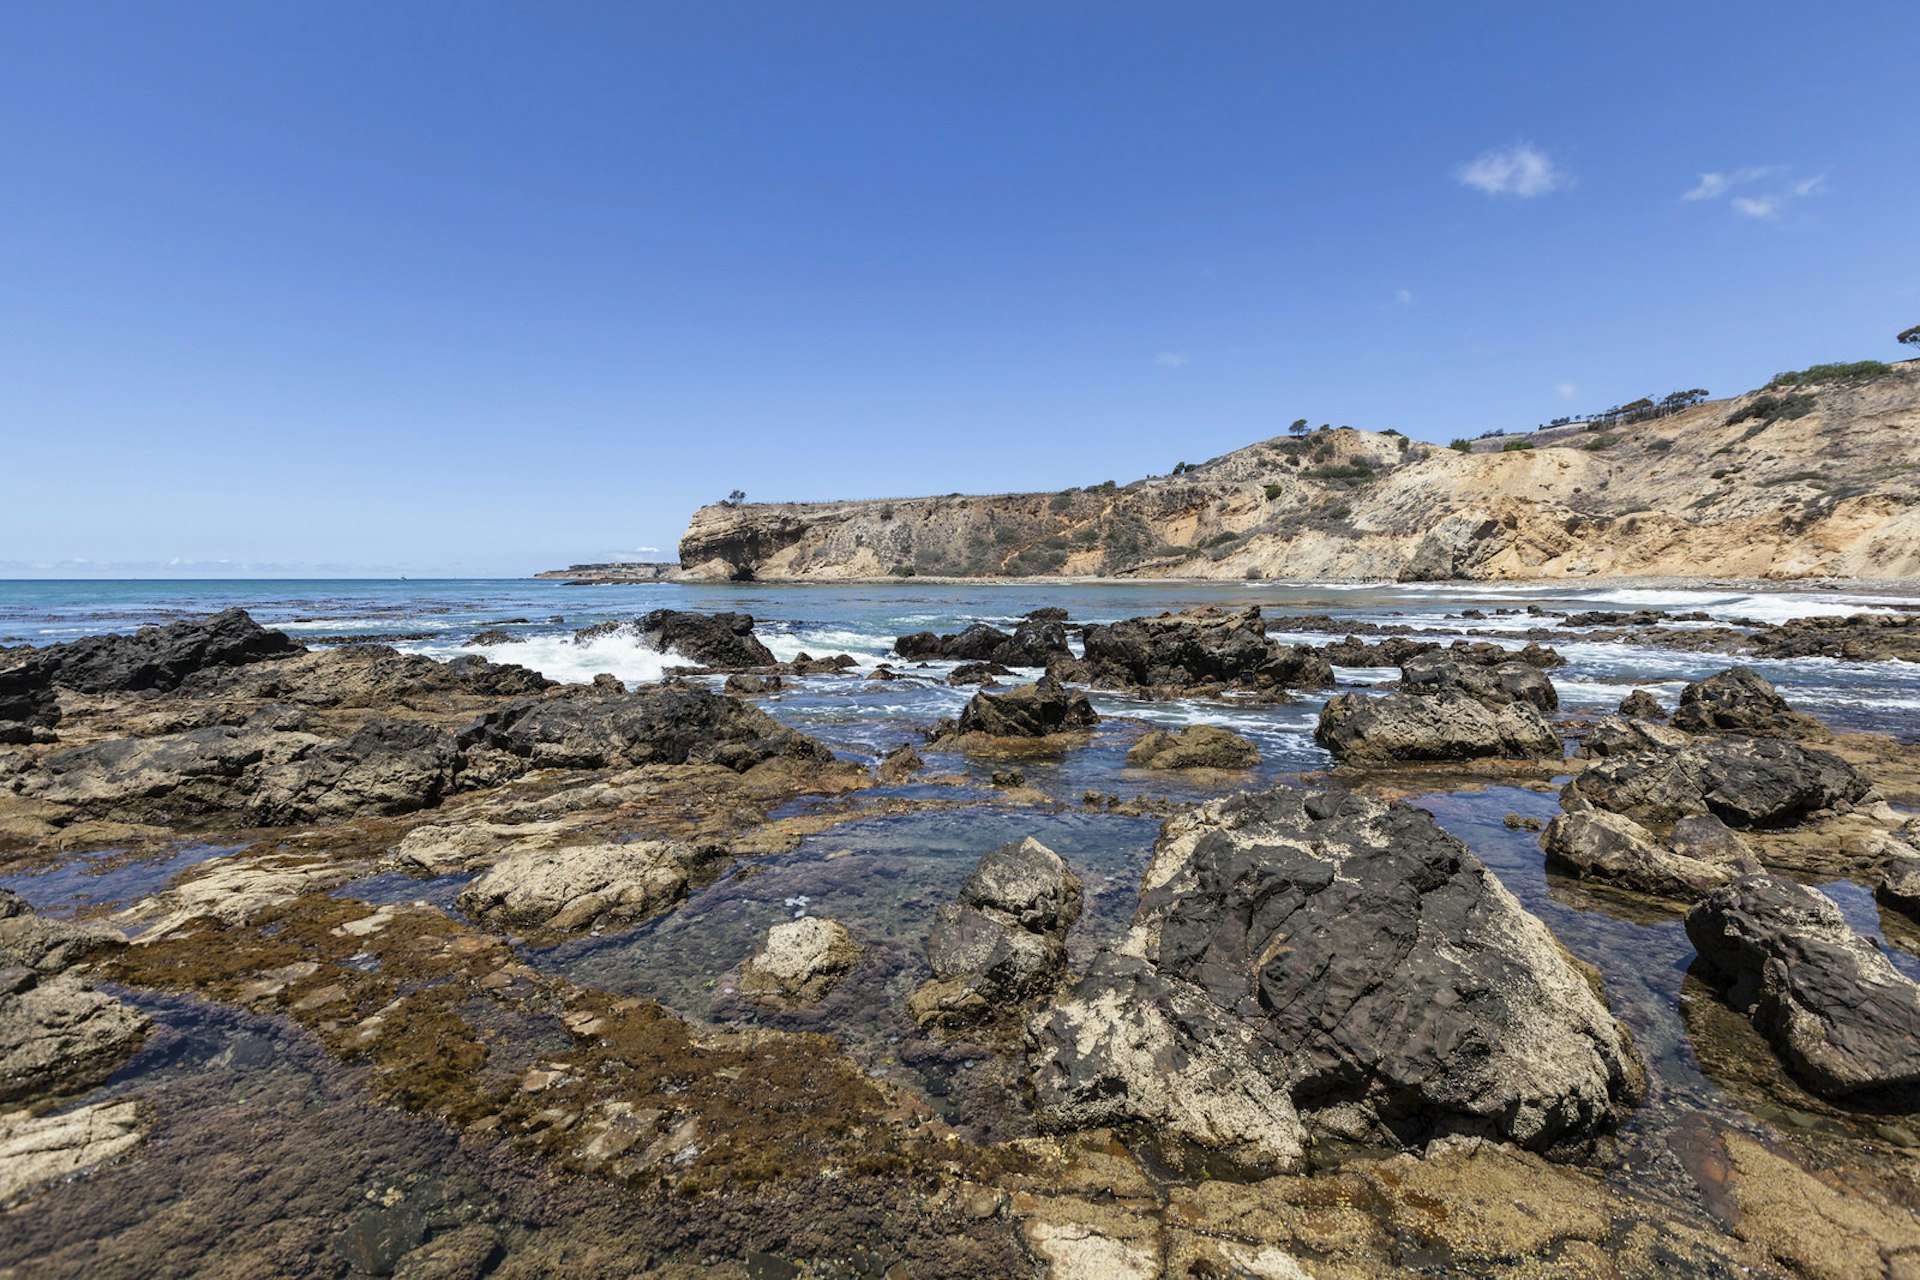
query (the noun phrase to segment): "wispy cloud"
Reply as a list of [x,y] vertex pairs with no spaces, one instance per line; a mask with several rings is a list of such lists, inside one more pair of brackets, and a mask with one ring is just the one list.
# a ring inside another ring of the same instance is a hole
[[1162,367],[1175,368],[1184,366],[1190,363],[1190,357],[1187,353],[1166,351],[1159,353],[1154,357],[1154,363]]
[[1396,306],[1408,307],[1414,304],[1414,296],[1410,290],[1403,288],[1396,291],[1394,301]]
[[1471,161],[1456,168],[1453,175],[1458,182],[1491,195],[1511,195],[1522,198],[1534,198],[1562,189],[1572,183],[1571,174],[1556,166],[1550,157],[1531,144],[1523,142],[1486,151]]
[[1571,401],[1575,399],[1578,393],[1578,385],[1570,381],[1557,383],[1556,391],[1563,400]]
[[1703,173],[1695,186],[1681,195],[1681,199],[1688,202],[1711,201],[1728,196],[1727,204],[1738,214],[1760,220],[1775,220],[1793,202],[1819,193],[1825,188],[1826,174],[1788,181],[1789,167],[1784,164],[1743,168],[1728,172],[1714,171]]

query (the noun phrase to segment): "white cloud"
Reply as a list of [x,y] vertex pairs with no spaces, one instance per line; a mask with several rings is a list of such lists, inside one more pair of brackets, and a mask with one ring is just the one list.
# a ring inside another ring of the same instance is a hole
[[[1782,181],[1789,172],[1788,165],[1770,165],[1745,168],[1729,172],[1704,172],[1694,187],[1682,194],[1681,199],[1688,202],[1709,201],[1728,196],[1728,204],[1737,214],[1761,220],[1775,219],[1792,202],[1818,193],[1825,188],[1826,174],[1792,181]],[[1735,195],[1729,194],[1737,189],[1763,187]]]
[[1168,351],[1157,354],[1154,359],[1155,363],[1163,367],[1174,368],[1187,365],[1190,361],[1190,356],[1185,353]]
[[1530,144],[1518,143],[1507,147],[1489,150],[1453,171],[1457,181],[1491,195],[1512,195],[1524,198],[1538,197],[1566,187],[1571,181],[1570,175],[1557,167],[1546,154]]
[[1415,298],[1410,290],[1402,288],[1396,291],[1395,298],[1395,305],[1403,307],[1411,306]]
[[1578,384],[1568,381],[1557,384],[1556,390],[1562,399],[1569,401],[1574,400],[1578,392]]

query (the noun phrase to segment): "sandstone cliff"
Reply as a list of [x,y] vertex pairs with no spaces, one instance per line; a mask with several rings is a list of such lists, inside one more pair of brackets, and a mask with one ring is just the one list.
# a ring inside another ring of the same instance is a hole
[[1560,430],[1477,441],[1473,453],[1347,428],[1261,441],[1174,476],[1047,493],[786,504],[712,505],[695,512],[680,549],[686,576],[705,579],[840,580],[897,576],[1072,576],[1422,580],[1654,575],[1906,577],[1920,575],[1920,362],[1906,362],[1880,374],[1747,393],[1630,426]]

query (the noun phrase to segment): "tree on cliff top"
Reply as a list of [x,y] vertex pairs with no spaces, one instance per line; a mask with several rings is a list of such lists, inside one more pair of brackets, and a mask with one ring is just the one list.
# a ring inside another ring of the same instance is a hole
[[1903,344],[1910,345],[1920,348],[1920,325],[1915,325],[1896,335],[1896,340]]
[[735,489],[729,493],[723,501],[723,505],[733,506],[745,501],[747,496],[743,490]]

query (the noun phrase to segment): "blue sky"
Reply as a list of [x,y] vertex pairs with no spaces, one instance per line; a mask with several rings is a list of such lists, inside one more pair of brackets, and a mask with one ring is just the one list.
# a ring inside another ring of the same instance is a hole
[[0,1],[0,575],[278,573],[511,574],[673,545],[693,507],[740,487],[759,500],[1043,489],[1158,473],[1281,431],[1296,417],[1446,439],[1697,385],[1728,394],[1813,361],[1902,355],[1891,334],[1920,320],[1920,116],[1910,5],[1013,4],[26,3]]

